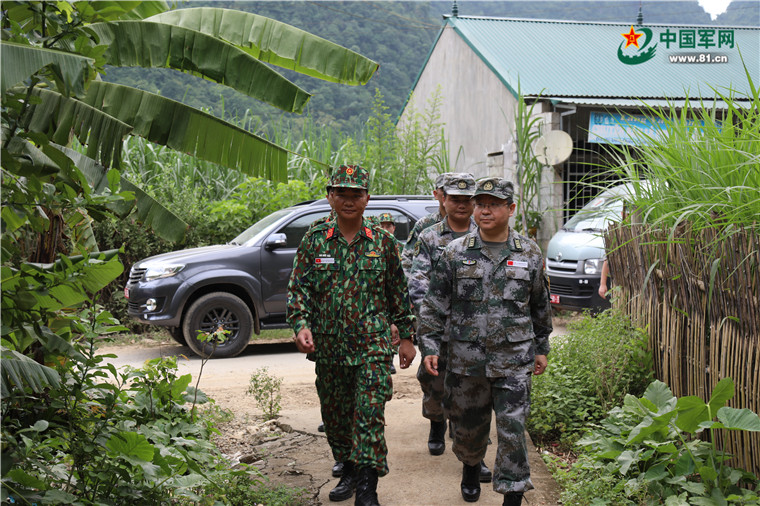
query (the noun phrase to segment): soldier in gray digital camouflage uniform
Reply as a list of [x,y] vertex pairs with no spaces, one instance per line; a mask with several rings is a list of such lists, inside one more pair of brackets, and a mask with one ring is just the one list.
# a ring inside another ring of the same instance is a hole
[[433,195],[439,202],[439,208],[437,212],[425,216],[416,222],[409,234],[402,253],[402,267],[407,277],[412,266],[415,247],[420,233],[425,229],[439,222],[445,217],[446,213],[443,204],[443,187],[447,179],[452,173],[439,174],[436,178]]
[[[449,176],[443,188],[444,193],[443,202],[446,214],[443,220],[422,231],[416,244],[412,267],[408,275],[408,284],[409,294],[415,308],[419,309],[428,289],[430,274],[444,249],[452,240],[476,229],[476,224],[472,218],[473,210],[473,203],[471,199],[475,192],[476,182],[470,173],[454,173]],[[434,376],[430,375],[421,364],[416,375],[423,392],[422,412],[424,417],[430,420],[431,425],[428,440],[428,448],[431,455],[441,455],[445,450],[446,421],[443,407],[444,375]],[[445,369],[447,335],[443,335],[438,363],[441,370]],[[492,475],[485,462],[481,462],[480,482],[490,482]]]
[[498,447],[493,474],[493,489],[504,496],[504,505],[520,505],[525,491],[532,489],[525,436],[525,422],[530,404],[531,374],[542,374],[546,369],[551,329],[551,310],[541,251],[534,242],[509,228],[509,219],[515,211],[512,183],[498,178],[485,178],[478,181],[474,199],[477,230],[451,242],[446,248],[432,273],[428,291],[422,305],[419,329],[420,346],[427,371],[434,376],[443,372],[439,366],[441,345],[446,331],[449,335],[444,401],[447,416],[452,420],[456,432],[453,451],[463,464],[461,491],[464,501],[475,502],[480,497],[479,464],[486,452],[492,408],[496,416]]

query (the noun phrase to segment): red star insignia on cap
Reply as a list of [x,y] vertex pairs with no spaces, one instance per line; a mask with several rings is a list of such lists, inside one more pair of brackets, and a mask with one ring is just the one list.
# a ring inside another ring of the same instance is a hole
[[352,175],[354,173],[354,169],[352,168],[347,168],[346,170],[346,174],[348,175]]

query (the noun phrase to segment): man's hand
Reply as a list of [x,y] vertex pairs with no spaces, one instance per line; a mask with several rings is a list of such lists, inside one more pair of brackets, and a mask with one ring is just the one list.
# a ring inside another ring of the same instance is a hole
[[391,345],[396,346],[400,344],[400,333],[398,328],[395,324],[391,324],[390,326],[391,336]]
[[311,353],[315,351],[315,348],[311,331],[307,328],[303,328],[297,334],[294,339],[296,346],[299,351],[303,353]]
[[404,369],[408,368],[412,363],[416,355],[416,351],[413,344],[411,339],[401,339],[399,347],[399,359],[400,367]]
[[423,361],[424,366],[427,372],[433,376],[439,376],[438,367],[438,356],[434,355],[429,355],[424,358]]
[[547,359],[546,355],[535,355],[535,365],[533,375],[540,375],[544,373],[547,367]]

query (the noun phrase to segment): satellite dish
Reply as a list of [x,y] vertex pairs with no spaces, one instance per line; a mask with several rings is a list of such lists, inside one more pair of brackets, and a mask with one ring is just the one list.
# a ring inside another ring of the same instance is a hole
[[536,158],[542,163],[546,165],[556,165],[561,163],[568,159],[572,151],[573,145],[571,137],[565,132],[561,130],[551,130],[536,140],[535,149]]

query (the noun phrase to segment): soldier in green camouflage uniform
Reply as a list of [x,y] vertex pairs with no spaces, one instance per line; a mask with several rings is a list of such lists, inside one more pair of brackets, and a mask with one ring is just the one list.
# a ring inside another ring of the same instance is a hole
[[415,354],[412,342],[413,322],[404,276],[394,242],[388,234],[374,230],[363,216],[368,200],[369,175],[365,169],[355,166],[340,166],[331,179],[331,192],[336,218],[314,227],[304,237],[297,253],[288,289],[288,322],[296,334],[296,345],[301,352],[314,353],[316,360],[316,382],[326,434],[335,459],[344,463],[343,475],[337,487],[330,492],[330,499],[336,501],[349,499],[356,488],[356,504],[377,505],[377,478],[388,473],[384,432],[384,406],[393,394],[389,367],[394,348],[391,342],[390,324],[395,322],[400,332],[399,359],[402,369],[410,366]]
[[434,197],[439,201],[439,210],[424,217],[417,221],[410,232],[402,252],[402,263],[404,271],[408,276],[411,269],[416,248],[416,245],[419,234],[425,229],[441,221],[445,216],[445,210],[443,204],[443,187],[447,178],[453,173],[445,173],[437,176],[435,182],[435,187],[433,193]]
[[427,294],[422,304],[419,328],[420,346],[427,371],[433,375],[442,373],[438,359],[445,331],[449,336],[444,401],[447,416],[452,420],[456,431],[453,451],[464,465],[461,492],[467,502],[477,501],[480,495],[479,462],[485,456],[492,408],[496,416],[498,447],[493,476],[494,491],[504,494],[504,505],[521,505],[523,492],[532,489],[524,430],[530,403],[531,374],[542,374],[546,368],[550,334],[552,329],[548,290],[540,249],[533,241],[509,229],[509,219],[515,209],[512,184],[503,179],[485,178],[477,182],[474,217],[479,229],[453,241],[445,249],[432,274]]

